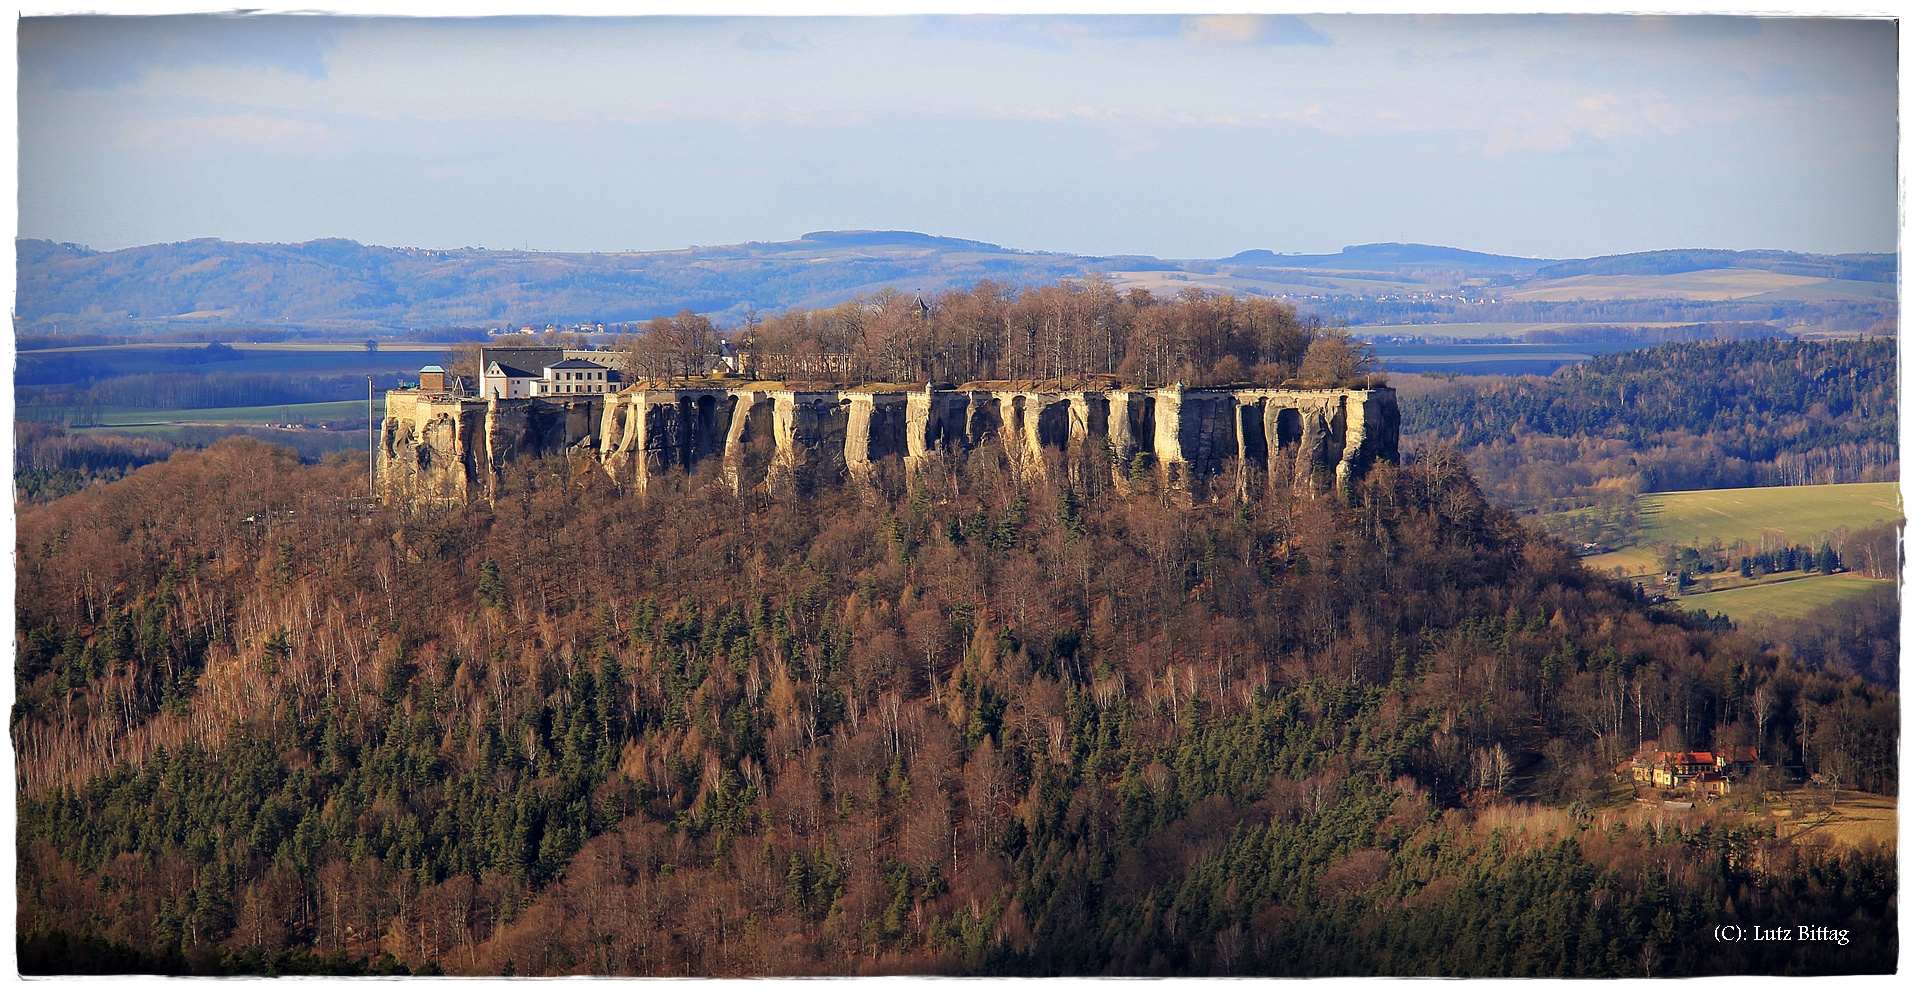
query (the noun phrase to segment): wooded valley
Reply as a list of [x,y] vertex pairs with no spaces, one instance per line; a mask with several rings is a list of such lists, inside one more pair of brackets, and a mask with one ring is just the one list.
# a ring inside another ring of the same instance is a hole
[[[1897,951],[1894,849],[1797,838],[1734,803],[1810,773],[1874,793],[1897,793],[1898,693],[1640,601],[1485,499],[1460,454],[1441,444],[1369,473],[1345,500],[1277,490],[1255,503],[1182,507],[1149,490],[1123,496],[1098,481],[1023,485],[998,458],[798,499],[734,497],[701,475],[660,481],[638,499],[557,458],[516,465],[496,503],[419,515],[364,501],[362,465],[346,457],[304,466],[286,449],[233,438],[20,513],[17,547],[18,932],[23,971],[580,973],[658,975],[811,973],[1621,975],[1892,971]],[[1754,744],[1765,767],[1721,807],[1678,814],[1631,803],[1615,769],[1645,741],[1670,749]],[[1716,943],[1709,930],[1728,922],[1826,925],[1847,931],[1848,945]]]

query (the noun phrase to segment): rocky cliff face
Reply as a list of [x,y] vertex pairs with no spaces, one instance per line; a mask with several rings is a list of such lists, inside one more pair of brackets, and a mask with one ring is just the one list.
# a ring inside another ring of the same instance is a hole
[[869,476],[885,460],[913,466],[995,445],[1025,479],[1039,480],[1055,472],[1105,471],[1119,488],[1158,483],[1198,501],[1223,496],[1253,497],[1272,484],[1295,484],[1316,492],[1347,483],[1377,461],[1397,459],[1399,419],[1393,389],[1215,389],[1003,390],[980,384],[941,389],[878,386],[846,390],[793,390],[759,382],[730,387],[640,388],[600,398],[477,400],[402,391],[389,394],[380,482],[386,498],[448,504],[493,493],[499,469],[520,457],[559,454],[595,459],[618,484],[640,491],[664,471],[712,469],[737,491],[788,485],[800,491]]
[[477,490],[482,493],[490,469],[484,404],[449,397],[396,392],[387,394],[387,415],[383,424],[378,460],[378,484],[382,500],[431,504],[462,504]]
[[531,399],[489,400],[414,391],[395,391],[387,394],[387,415],[382,428],[378,475],[381,497],[388,502],[405,501],[421,505],[460,504],[474,497],[491,498],[502,466],[521,458],[563,453],[593,455],[603,409],[601,403],[581,398],[551,402]]

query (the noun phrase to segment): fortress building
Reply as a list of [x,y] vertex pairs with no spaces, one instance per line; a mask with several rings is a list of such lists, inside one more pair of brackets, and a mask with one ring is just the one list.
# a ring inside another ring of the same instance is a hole
[[422,390],[390,391],[378,457],[381,493],[385,500],[447,505],[494,495],[502,468],[517,458],[560,454],[594,461],[624,488],[639,492],[664,472],[714,469],[733,490],[808,490],[865,478],[885,460],[915,468],[940,457],[963,457],[994,444],[1021,476],[1032,481],[1060,472],[1107,471],[1118,488],[1158,484],[1198,502],[1218,497],[1250,497],[1269,484],[1296,484],[1315,492],[1346,484],[1378,460],[1396,460],[1400,418],[1391,388],[1063,388],[983,381],[951,387],[878,384],[846,388],[707,378],[681,383],[642,382],[619,391],[541,393],[515,399],[489,390],[476,397]]

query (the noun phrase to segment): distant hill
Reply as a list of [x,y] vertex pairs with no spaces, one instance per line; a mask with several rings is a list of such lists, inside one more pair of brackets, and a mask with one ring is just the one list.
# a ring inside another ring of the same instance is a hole
[[1662,275],[1731,268],[1750,268],[1791,275],[1855,281],[1894,282],[1897,274],[1897,260],[1894,255],[1873,254],[1819,255],[1779,251],[1742,251],[1691,249],[1635,253],[1553,263],[1536,270],[1537,278],[1556,279],[1588,275]]
[[1679,298],[1657,285],[1604,286],[1600,311],[1577,305],[1576,282],[1513,315],[1498,315],[1487,298],[1459,298],[1463,286],[1515,287],[1592,274],[1660,275],[1735,266],[1856,285],[1894,280],[1893,255],[1816,256],[1775,252],[1675,251],[1571,261],[1509,257],[1440,246],[1389,243],[1351,246],[1334,255],[1288,255],[1253,249],[1224,259],[1175,260],[1144,256],[1090,256],[1014,249],[986,242],[907,231],[812,231],[795,240],[612,254],[388,248],[329,238],[298,244],[252,244],[203,239],[105,252],[42,240],[17,240],[16,331],[21,334],[146,334],[223,327],[366,333],[448,328],[632,323],[687,308],[733,323],[751,311],[826,306],[884,289],[931,293],[992,278],[1013,287],[1095,275],[1111,276],[1119,286],[1172,294],[1194,288],[1292,298],[1306,309],[1356,322],[1512,319],[1540,321],[1793,318],[1822,306],[1828,294],[1866,312],[1850,319],[1867,325],[1883,305],[1867,293],[1802,290],[1765,308],[1715,312],[1690,306],[1675,313],[1663,305],[1632,312],[1626,299]]
[[1283,255],[1264,250],[1244,251],[1225,260],[1281,268],[1323,268],[1357,271],[1402,271],[1406,269],[1438,268],[1478,272],[1530,272],[1558,262],[1546,259],[1533,259],[1489,254],[1453,248],[1415,244],[1384,243],[1346,247],[1337,255]]
[[611,254],[385,248],[336,239],[294,244],[245,244],[206,239],[104,252],[37,240],[18,241],[19,332],[153,332],[209,325],[256,325],[326,329],[528,325],[637,321],[683,309],[739,315],[745,310],[827,305],[885,287],[931,291],[993,278],[1016,284],[1047,282],[1100,269],[1099,261],[1069,255],[1025,253],[986,243],[907,232],[850,231],[809,233],[796,241],[701,247],[677,251]]
[[[821,245],[827,247],[921,247],[949,250],[979,251],[1002,254],[1006,250],[997,244],[938,236],[908,231],[878,231],[854,230],[850,231],[821,231],[804,234],[796,243]],[[782,246],[774,244],[761,246]]]

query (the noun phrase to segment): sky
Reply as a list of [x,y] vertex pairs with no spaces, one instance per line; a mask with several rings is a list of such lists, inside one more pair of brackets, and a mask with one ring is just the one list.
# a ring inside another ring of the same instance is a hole
[[18,234],[108,249],[201,237],[289,243],[330,236],[399,247],[622,251],[793,239],[813,229],[906,229],[1046,251],[1213,259],[1249,249],[1328,254],[1352,244],[1399,241],[1556,259],[1692,246],[1838,253],[1897,249],[1897,29],[1890,21],[1729,17],[1177,15],[641,18],[52,17],[21,20],[18,35]]

